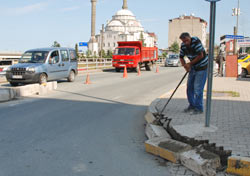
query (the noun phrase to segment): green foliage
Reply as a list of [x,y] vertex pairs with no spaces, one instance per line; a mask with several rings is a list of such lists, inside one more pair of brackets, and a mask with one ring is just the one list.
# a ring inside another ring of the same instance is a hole
[[162,53],[162,57],[166,57],[168,53],[165,51],[163,52]]
[[52,46],[53,47],[61,47],[60,43],[59,43],[56,41],[55,40]]
[[113,53],[111,52],[113,51],[109,50],[107,52],[107,58],[112,58]]
[[90,57],[92,54],[90,50],[87,50],[86,53],[86,57],[89,58],[90,58]]
[[78,55],[79,50],[78,49],[78,44],[76,42],[75,46],[75,50]]
[[170,50],[174,52],[174,53],[178,53],[180,49],[179,45],[176,40],[170,47]]
[[107,57],[105,52],[106,51],[103,50],[99,51],[99,56],[103,58],[106,58]]

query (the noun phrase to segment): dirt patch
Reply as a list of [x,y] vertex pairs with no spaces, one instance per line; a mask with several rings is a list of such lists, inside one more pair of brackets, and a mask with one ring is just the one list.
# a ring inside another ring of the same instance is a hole
[[185,146],[181,146],[181,145],[174,142],[167,141],[165,142],[160,142],[159,147],[169,150],[175,152],[183,151],[186,147]]

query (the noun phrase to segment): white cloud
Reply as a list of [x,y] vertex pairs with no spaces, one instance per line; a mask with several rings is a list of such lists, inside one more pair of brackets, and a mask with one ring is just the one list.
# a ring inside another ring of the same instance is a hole
[[35,3],[37,4],[33,4],[21,7],[9,8],[8,7],[5,11],[6,14],[11,15],[21,15],[30,13],[40,11],[44,9],[47,5],[47,3]]
[[80,7],[78,6],[72,6],[74,7],[70,7],[61,9],[61,11],[66,12],[70,11],[74,11],[80,9]]

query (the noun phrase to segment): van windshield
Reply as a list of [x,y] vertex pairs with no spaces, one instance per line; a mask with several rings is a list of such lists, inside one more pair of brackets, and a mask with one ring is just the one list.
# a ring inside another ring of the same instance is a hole
[[134,55],[135,49],[133,48],[116,48],[114,55]]
[[21,58],[20,57],[19,63],[43,63],[45,62],[48,55],[48,51],[28,51],[24,53]]

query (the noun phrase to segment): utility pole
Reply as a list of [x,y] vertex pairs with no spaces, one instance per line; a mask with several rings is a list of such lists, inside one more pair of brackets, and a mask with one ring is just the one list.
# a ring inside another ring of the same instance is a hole
[[[233,10],[232,16],[237,16],[236,27],[236,29],[234,26],[234,35],[238,35],[238,30],[239,22],[240,8],[240,0],[238,0],[238,7],[236,8],[231,9]],[[234,39],[234,54],[236,55],[238,53],[237,50],[237,39]]]
[[207,91],[206,106],[206,116],[205,127],[209,127],[210,125],[211,110],[212,90],[213,71],[214,46],[215,32],[215,26],[216,8],[216,2],[221,0],[205,0],[209,2],[210,2],[210,21],[209,42],[209,46],[208,71]]

